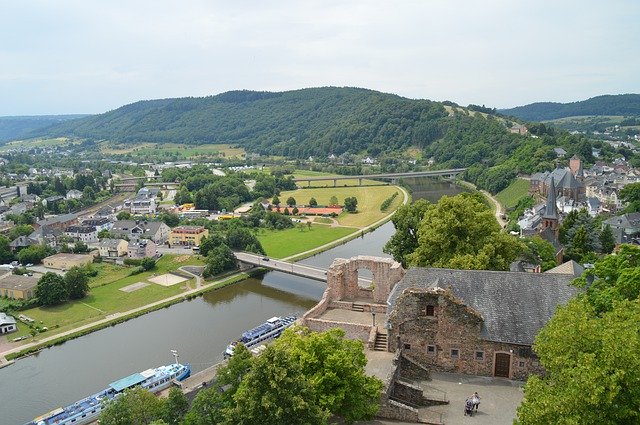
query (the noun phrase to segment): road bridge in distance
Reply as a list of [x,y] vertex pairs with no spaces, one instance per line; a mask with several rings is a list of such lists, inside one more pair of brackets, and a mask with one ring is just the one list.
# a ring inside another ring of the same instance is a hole
[[[265,256],[244,252],[234,252],[237,260],[243,263],[286,273],[320,281],[327,282],[327,269],[297,263],[293,263],[281,260],[272,259]],[[370,279],[363,278],[359,278],[360,285],[364,287],[370,286],[372,282]]]
[[395,184],[400,178],[421,177],[439,177],[454,178],[459,174],[465,171],[467,168],[457,168],[455,169],[436,170],[430,171],[424,171],[397,173],[384,173],[364,175],[340,176],[326,176],[304,177],[294,178],[293,181],[297,183],[307,182],[309,187],[313,181],[333,181],[333,187],[336,187],[337,180],[358,180],[358,186],[361,186],[364,179],[374,180],[381,179],[390,179]]

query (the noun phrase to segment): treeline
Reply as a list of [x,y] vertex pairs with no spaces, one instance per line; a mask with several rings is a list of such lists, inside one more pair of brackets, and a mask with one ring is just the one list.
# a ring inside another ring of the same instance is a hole
[[14,116],[0,117],[0,142],[4,142],[8,141],[21,139],[31,132],[43,129],[62,122],[74,119],[85,117],[87,115],[44,115],[42,116]]
[[567,103],[541,102],[498,111],[502,114],[517,117],[524,120],[531,121],[537,121],[550,120],[567,117],[591,115],[602,116],[617,116],[621,115],[626,116],[640,116],[640,94],[624,94],[620,95],[605,95],[595,97],[582,101]]

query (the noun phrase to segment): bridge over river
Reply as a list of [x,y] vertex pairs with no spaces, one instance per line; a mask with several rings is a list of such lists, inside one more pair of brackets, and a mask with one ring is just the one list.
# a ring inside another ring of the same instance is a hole
[[[316,280],[326,282],[327,280],[327,269],[297,263],[293,263],[285,261],[272,259],[264,256],[245,252],[234,252],[237,259],[242,263],[269,269]],[[360,286],[370,286],[373,280],[360,277],[359,280]]]
[[304,177],[294,178],[294,182],[306,182],[310,186],[312,181],[333,181],[333,185],[335,188],[337,180],[358,180],[358,185],[361,186],[363,179],[390,179],[394,184],[401,178],[424,177],[446,177],[453,178],[467,169],[465,168],[457,168],[455,169],[451,169],[428,171],[407,172],[401,173],[383,173],[363,175],[339,176],[326,176]]

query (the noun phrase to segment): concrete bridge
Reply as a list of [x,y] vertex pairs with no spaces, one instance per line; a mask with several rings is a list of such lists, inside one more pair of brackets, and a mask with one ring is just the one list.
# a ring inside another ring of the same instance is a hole
[[[159,187],[163,189],[177,189],[181,183],[173,182],[146,182],[143,187]],[[114,185],[114,188],[119,191],[125,190],[126,191],[134,191],[137,185],[135,182],[128,182],[126,183],[118,183]]]
[[[320,281],[327,282],[327,269],[296,263],[292,263],[285,261],[272,259],[265,256],[244,252],[234,252],[238,261],[242,263],[269,269]],[[372,283],[371,279],[358,278],[360,285],[364,286],[368,286]]]
[[358,185],[361,186],[363,179],[391,179],[392,183],[396,183],[400,178],[421,177],[446,177],[453,178],[467,169],[465,168],[455,168],[457,169],[452,169],[429,171],[408,172],[402,173],[384,173],[364,175],[338,176],[328,176],[306,177],[294,178],[293,182],[307,182],[309,187],[313,181],[333,181],[333,187],[336,187],[337,180],[358,180]]

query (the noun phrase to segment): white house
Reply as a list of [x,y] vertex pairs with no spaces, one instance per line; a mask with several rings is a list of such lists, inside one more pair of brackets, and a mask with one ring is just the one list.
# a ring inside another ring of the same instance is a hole
[[68,191],[65,197],[65,199],[69,200],[70,199],[81,199],[83,196],[83,192],[80,191],[75,189],[73,189]]
[[65,231],[65,235],[69,236],[75,239],[86,243],[98,241],[98,232],[95,226],[78,225],[68,226]]
[[0,312],[0,335],[8,333],[18,331],[17,326],[15,318],[9,316],[4,313]]

